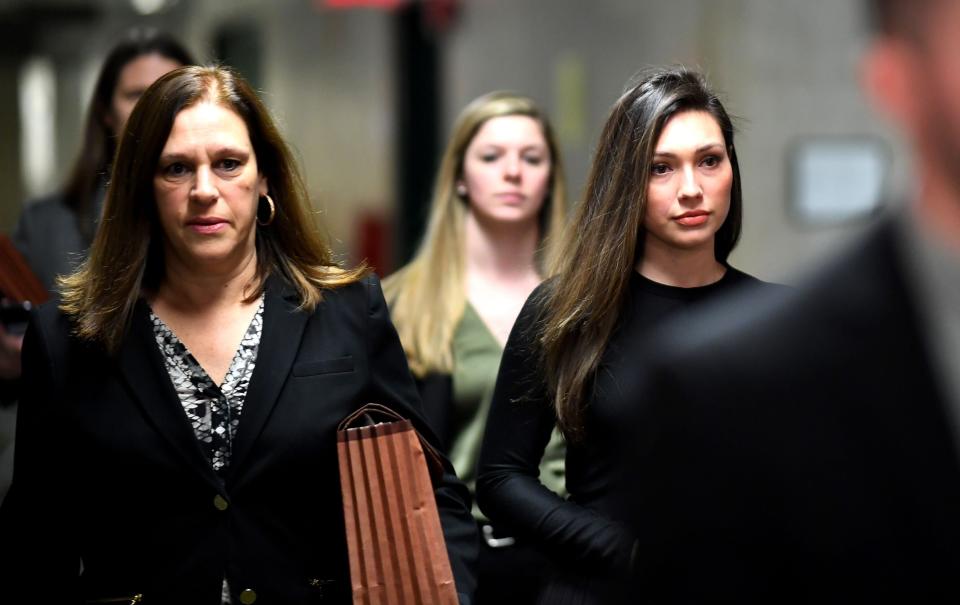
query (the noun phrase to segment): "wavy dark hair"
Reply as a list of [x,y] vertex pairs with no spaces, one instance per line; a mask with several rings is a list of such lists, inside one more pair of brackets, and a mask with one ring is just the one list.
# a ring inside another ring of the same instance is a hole
[[588,388],[619,317],[631,275],[642,254],[645,234],[643,223],[647,202],[648,183],[655,146],[667,122],[676,114],[687,111],[704,111],[713,116],[721,129],[732,168],[729,214],[715,236],[715,258],[724,265],[740,237],[742,218],[742,198],[740,172],[734,145],[734,126],[721,101],[700,73],[683,67],[659,67],[642,72],[615,103],[600,136],[582,202],[578,206],[564,236],[555,276],[542,291],[542,315],[538,325],[542,361],[561,429],[569,440],[576,440],[583,431],[582,417]]
[[180,111],[202,102],[216,103],[236,113],[246,124],[260,173],[267,178],[269,194],[276,204],[275,219],[267,226],[258,225],[256,233],[257,269],[249,301],[261,296],[267,275],[279,274],[298,291],[301,307],[311,312],[322,299],[322,290],[352,283],[368,272],[365,266],[347,271],[336,266],[325,234],[316,223],[305,184],[292,153],[259,97],[239,75],[224,67],[187,66],[167,73],[146,90],[133,110],[119,144],[101,222],[87,258],[74,273],[62,279],[62,310],[73,319],[78,337],[103,344],[110,353],[116,351],[128,327],[135,304],[145,291],[155,291],[164,277],[163,233],[156,208],[154,181],[160,155]]
[[[107,178],[116,148],[116,135],[107,123],[112,107],[112,100],[122,69],[139,57],[155,54],[176,62],[183,66],[196,63],[190,53],[174,37],[156,30],[136,28],[129,31],[109,52],[98,74],[89,108],[85,118],[83,136],[80,150],[63,189],[64,204],[79,216],[86,217],[93,211],[93,203],[99,189]],[[83,230],[90,230],[93,221],[83,220],[78,222]],[[93,237],[93,232],[82,234],[89,239]]]

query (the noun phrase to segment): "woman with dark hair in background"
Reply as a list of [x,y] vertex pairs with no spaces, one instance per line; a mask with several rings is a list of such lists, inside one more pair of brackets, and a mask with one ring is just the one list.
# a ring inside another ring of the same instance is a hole
[[[289,150],[260,100],[244,81],[224,67],[184,67],[162,77],[144,93],[129,119],[117,153],[101,223],[86,261],[62,282],[63,303],[43,306],[33,314],[24,345],[24,383],[13,485],[0,515],[8,587],[39,595],[44,602],[141,600],[146,603],[350,603],[350,582],[336,447],[337,424],[361,405],[373,401],[392,407],[432,440],[378,281],[365,270],[338,268],[313,218],[304,182]],[[458,591],[468,600],[474,587],[470,567],[476,555],[476,529],[467,506],[469,495],[447,462],[435,494]]]
[[[67,275],[76,267],[91,244],[99,219],[117,139],[139,96],[160,76],[178,67],[195,63],[190,53],[172,37],[154,30],[134,29],[110,50],[100,70],[85,121],[82,144],[67,182],[61,190],[43,198],[26,203],[13,234],[13,242],[43,286],[52,293],[57,275]],[[22,340],[22,325],[9,327],[0,322],[0,404],[12,404],[18,397]],[[0,463],[0,477],[8,475],[8,465]],[[0,502],[6,490],[6,480],[0,480]]]
[[[507,92],[493,92],[473,100],[459,115],[439,168],[426,233],[415,259],[383,284],[410,366],[419,383],[427,417],[441,438],[459,476],[473,488],[480,446],[505,340],[525,300],[548,272],[557,247],[566,212],[564,173],[556,141],[545,115],[530,98]],[[477,598],[480,603],[522,602],[536,597],[547,562],[528,542],[516,541],[509,526],[494,526],[474,508],[482,536]],[[557,434],[544,455],[540,479],[554,491],[564,493],[562,440]]]
[[81,260],[80,256],[92,242],[104,197],[111,164],[120,134],[128,117],[140,96],[157,78],[172,70],[195,62],[187,50],[171,36],[151,30],[138,29],[130,31],[108,54],[98,76],[85,122],[81,148],[67,182],[60,192],[26,205],[14,232],[14,242],[44,286],[53,291],[56,276],[69,274]]
[[[506,523],[553,555],[559,569],[539,596],[542,603],[609,603],[621,598],[621,580],[630,569],[635,541],[618,508],[622,499],[618,462],[624,445],[611,439],[621,415],[614,407],[619,377],[643,370],[620,353],[624,340],[696,303],[758,280],[731,267],[727,260],[740,235],[742,208],[740,179],[731,120],[719,100],[699,74],[682,68],[652,69],[620,97],[609,116],[599,142],[584,197],[566,232],[555,275],[529,297],[505,348],[483,444],[477,489],[480,508],[496,523]],[[541,456],[555,426],[560,426],[567,439],[567,486],[570,498],[565,501],[542,486],[537,477]]]

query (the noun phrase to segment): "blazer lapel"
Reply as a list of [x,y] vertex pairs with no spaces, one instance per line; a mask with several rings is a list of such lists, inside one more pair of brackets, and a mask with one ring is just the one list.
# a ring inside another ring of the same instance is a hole
[[153,333],[146,303],[138,301],[128,335],[122,344],[117,356],[118,366],[134,397],[157,430],[171,443],[173,449],[189,467],[193,468],[208,482],[218,486],[221,482],[203,452],[178,399]]
[[234,484],[239,475],[239,471],[275,406],[298,351],[309,314],[298,309],[299,296],[295,290],[278,277],[270,277],[267,282],[263,316],[263,326],[256,364],[248,388],[227,474],[227,483]]

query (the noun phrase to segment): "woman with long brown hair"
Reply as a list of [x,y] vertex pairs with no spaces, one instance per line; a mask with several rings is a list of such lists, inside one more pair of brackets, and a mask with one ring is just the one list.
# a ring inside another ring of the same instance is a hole
[[[145,92],[130,117],[116,155],[102,222],[87,260],[64,281],[60,306],[44,305],[33,315],[24,345],[24,395],[19,418],[13,485],[0,515],[6,591],[44,602],[249,603],[350,603],[351,591],[336,447],[338,423],[366,402],[379,402],[408,418],[433,442],[377,279],[364,269],[338,268],[314,219],[304,184],[292,154],[255,92],[228,68],[187,66],[165,75]],[[471,566],[476,555],[476,529],[467,506],[469,495],[447,462],[435,494],[458,591],[468,600],[473,590]]]
[[[495,522],[512,526],[520,536],[535,541],[553,555],[559,569],[539,596],[542,603],[609,603],[620,597],[620,580],[630,569],[634,540],[618,513],[618,464],[622,445],[612,438],[620,415],[615,408],[618,377],[642,370],[621,355],[624,340],[696,303],[758,280],[731,267],[726,261],[739,236],[743,209],[732,122],[720,101],[698,73],[682,68],[652,69],[624,93],[612,109],[599,142],[585,194],[565,235],[555,275],[531,295],[515,326],[505,350],[483,444],[477,492],[481,509]],[[565,502],[541,486],[536,469],[552,429],[559,425],[567,439],[567,486],[570,496]]]
[[[437,175],[426,235],[413,261],[383,282],[386,296],[413,373],[418,381],[427,419],[441,438],[460,478],[473,488],[481,441],[505,341],[527,296],[542,280],[556,252],[566,213],[564,173],[558,147],[547,117],[531,98],[500,90],[483,95],[465,106],[455,123]],[[482,534],[477,597],[478,604],[522,601],[537,593],[546,562],[530,544],[511,535],[509,528],[495,527],[475,507],[474,512]],[[555,492],[563,493],[563,442],[557,434],[546,449],[542,465],[544,483]]]

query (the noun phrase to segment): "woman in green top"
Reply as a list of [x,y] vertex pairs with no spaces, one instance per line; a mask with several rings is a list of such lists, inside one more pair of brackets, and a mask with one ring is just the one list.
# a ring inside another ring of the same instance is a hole
[[[426,415],[445,446],[459,476],[473,489],[479,452],[503,347],[524,301],[548,273],[566,213],[564,175],[556,141],[545,115],[530,98],[506,92],[494,92],[477,98],[464,109],[457,120],[439,168],[426,233],[414,260],[384,282],[385,293],[411,368],[420,386]],[[545,559],[529,545],[516,543],[508,528],[492,528],[475,506],[474,510],[484,538],[479,571],[477,603],[532,602],[544,573]],[[541,481],[562,494],[564,446],[556,434],[541,464]]]

